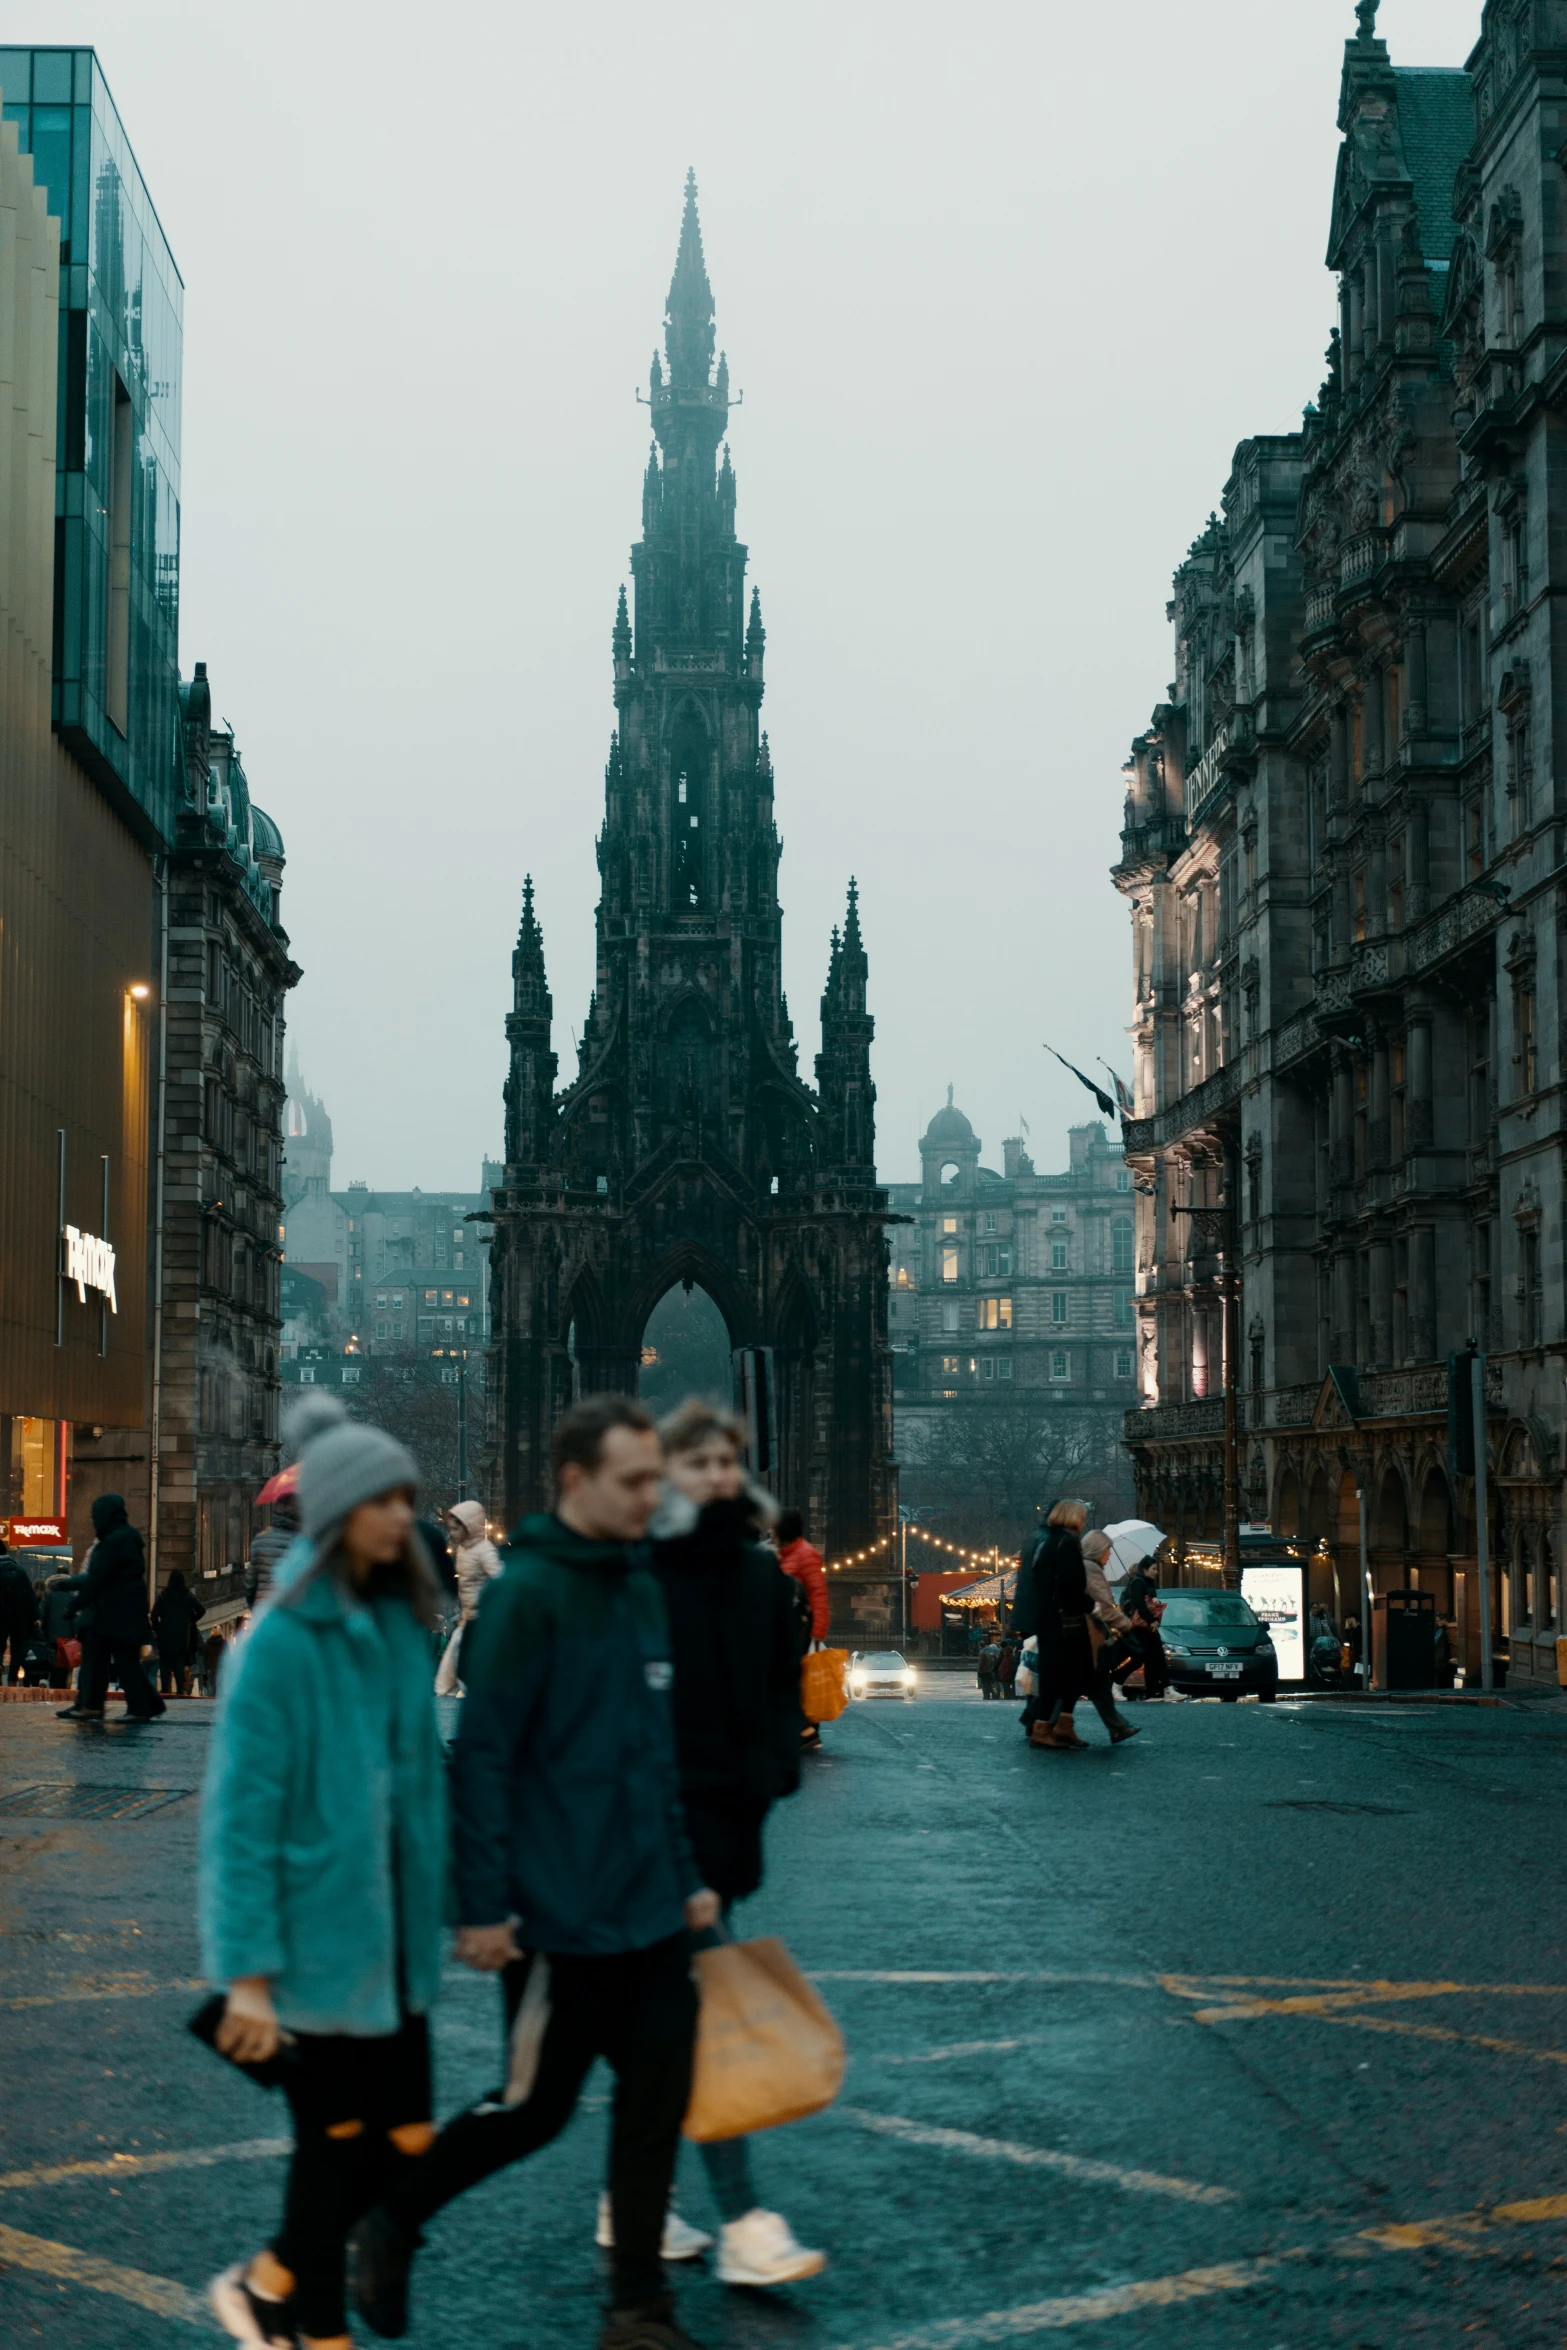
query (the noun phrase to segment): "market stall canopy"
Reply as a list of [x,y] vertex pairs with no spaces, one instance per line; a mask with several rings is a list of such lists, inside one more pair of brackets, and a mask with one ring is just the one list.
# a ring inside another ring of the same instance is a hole
[[1103,1530],[1111,1545],[1111,1557],[1108,1569],[1109,1579],[1120,1579],[1153,1556],[1165,1540],[1165,1533],[1151,1522],[1134,1519],[1107,1525]]
[[968,1609],[999,1607],[1010,1602],[1015,1594],[1017,1570],[1013,1568],[967,1585],[959,1586],[943,1594],[940,1603],[943,1608],[953,1607]]
[[256,1506],[266,1506],[294,1493],[297,1487],[299,1478],[299,1463],[291,1463],[276,1473],[262,1487],[256,1498]]

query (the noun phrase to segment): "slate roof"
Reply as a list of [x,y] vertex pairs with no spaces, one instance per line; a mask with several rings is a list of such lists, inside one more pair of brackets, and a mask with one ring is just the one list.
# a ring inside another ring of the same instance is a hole
[[1399,129],[1405,163],[1413,182],[1420,222],[1422,256],[1429,263],[1447,263],[1458,231],[1451,212],[1456,171],[1474,144],[1475,126],[1470,75],[1463,69],[1398,69],[1395,74]]

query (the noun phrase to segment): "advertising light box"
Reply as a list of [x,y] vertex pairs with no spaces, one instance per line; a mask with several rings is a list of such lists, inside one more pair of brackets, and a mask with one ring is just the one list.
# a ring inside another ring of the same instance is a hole
[[1243,1565],[1241,1577],[1242,1596],[1262,1623],[1268,1627],[1277,1653],[1279,1681],[1301,1683],[1306,1679],[1307,1642],[1306,1634],[1305,1565],[1286,1563]]

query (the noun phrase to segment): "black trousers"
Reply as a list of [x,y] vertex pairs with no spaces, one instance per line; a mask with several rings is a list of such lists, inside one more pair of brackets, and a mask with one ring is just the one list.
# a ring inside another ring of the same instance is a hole
[[284,2075],[296,2133],[281,2227],[271,2249],[295,2279],[294,2323],[307,2336],[329,2339],[347,2332],[344,2291],[345,2246],[350,2230],[370,2207],[394,2194],[398,2175],[415,2168],[415,2159],[398,2151],[388,2135],[394,2128],[431,2119],[431,2070],[428,2026],[424,2016],[406,2016],[396,2035],[366,2038],[343,2035],[297,2035],[295,2060]]
[[148,1718],[164,1712],[163,1700],[153,1689],[135,1642],[106,1640],[95,1634],[85,1648],[79,1703],[99,1710],[104,1706],[111,1680],[117,1677],[125,1696],[127,1711],[138,1718]]
[[533,1954],[503,1970],[502,1983],[512,2104],[502,2089],[452,2119],[429,2150],[401,2179],[388,2207],[404,2224],[417,2225],[482,2179],[538,2150],[557,2136],[574,2112],[586,2074],[596,2057],[605,2057],[616,2074],[609,2180],[615,2237],[613,2304],[620,2309],[644,2309],[664,2292],[660,2244],[683,2118],[688,2104],[697,2010],[687,1936],[683,1933],[641,1950],[604,1956]]
[[9,1644],[10,1665],[9,1678],[14,1682],[25,1664],[31,1636],[29,1632],[6,1625],[0,1625],[0,1684],[8,1678],[5,1668],[7,1644]]

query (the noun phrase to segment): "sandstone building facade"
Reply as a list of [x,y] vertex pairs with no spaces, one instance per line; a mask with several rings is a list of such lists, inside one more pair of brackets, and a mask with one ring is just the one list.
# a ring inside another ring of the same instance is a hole
[[1312,1595],[1354,1607],[1363,1490],[1375,1584],[1433,1588],[1470,1659],[1478,1647],[1473,1486],[1447,1457],[1447,1357],[1473,1339],[1488,1357],[1494,1628],[1518,1675],[1553,1673],[1560,1598],[1567,1299],[1562,1252],[1562,972],[1567,646],[1555,551],[1567,510],[1559,460],[1567,416],[1567,3],[1490,0],[1468,62],[1435,70],[1395,68],[1364,0],[1344,62],[1328,257],[1340,294],[1326,378],[1298,433],[1243,440],[1215,516],[1174,578],[1175,684],[1131,754],[1118,882],[1133,916],[1137,1109],[1124,1134],[1137,1183],[1139,1402],[1127,1421],[1143,1509],[1189,1537],[1219,1531],[1224,1378],[1238,1390],[1243,1512],[1320,1545]]

